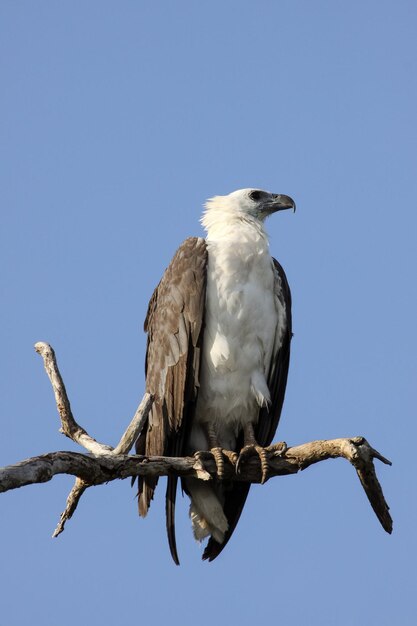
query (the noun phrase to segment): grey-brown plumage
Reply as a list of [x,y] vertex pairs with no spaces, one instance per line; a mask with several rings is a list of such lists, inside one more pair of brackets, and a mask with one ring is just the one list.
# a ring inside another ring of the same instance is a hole
[[[180,246],[150,300],[144,328],[148,335],[145,370],[146,374],[146,390],[154,396],[154,402],[149,416],[147,428],[138,440],[136,446],[137,454],[179,456],[183,455],[187,426],[193,415],[198,392],[201,345],[205,297],[207,252],[205,240],[201,238],[189,238]],[[174,515],[177,477],[169,477],[167,491],[167,527],[170,546],[174,561],[178,562],[175,540]],[[139,480],[139,511],[141,516],[146,516],[158,479]]]

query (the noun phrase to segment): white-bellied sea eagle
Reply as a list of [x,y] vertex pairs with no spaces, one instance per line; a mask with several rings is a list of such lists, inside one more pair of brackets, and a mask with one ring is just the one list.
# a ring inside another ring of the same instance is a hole
[[[146,357],[146,391],[154,395],[154,401],[146,425],[136,443],[136,453],[148,455],[187,456],[199,451],[211,451],[216,462],[218,478],[212,481],[184,478],[181,485],[190,498],[190,515],[195,539],[209,539],[202,558],[211,561],[219,555],[234,531],[249,492],[250,483],[222,480],[224,461],[222,449],[235,451],[240,459],[255,452],[260,456],[265,479],[267,470],[267,450],[275,434],[283,404],[288,372],[291,334],[291,295],[285,274],[280,264],[270,256],[268,240],[264,226],[265,218],[275,212],[295,207],[294,201],[288,196],[255,189],[242,189],[225,196],[217,196],[207,201],[201,223],[207,232],[207,238],[190,237],[180,246],[151,297],[145,322],[148,337]],[[172,558],[178,564],[174,520],[177,476],[169,476],[166,497],[167,531]],[[139,510],[141,517],[147,514],[158,479],[148,477],[139,479]]]

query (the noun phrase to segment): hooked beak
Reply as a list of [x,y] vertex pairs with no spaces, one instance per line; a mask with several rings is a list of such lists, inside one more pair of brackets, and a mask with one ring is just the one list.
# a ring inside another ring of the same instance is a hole
[[272,198],[265,203],[265,211],[269,214],[279,211],[289,209],[293,209],[294,213],[296,210],[296,205],[293,199],[287,195],[281,194],[272,194]]

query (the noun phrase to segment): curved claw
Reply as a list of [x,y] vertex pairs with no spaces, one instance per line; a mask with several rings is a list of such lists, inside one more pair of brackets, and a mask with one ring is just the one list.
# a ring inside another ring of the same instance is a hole
[[268,450],[265,448],[257,447],[257,452],[259,456],[261,464],[262,476],[261,480],[261,484],[265,483],[269,476]]
[[266,448],[270,454],[275,457],[284,455],[288,448],[287,444],[283,441],[284,442],[278,442],[274,444],[272,444]]
[[249,458],[253,453],[253,446],[249,445],[248,445],[241,449],[236,462],[235,467],[236,474],[239,474],[241,470],[242,460],[245,462],[247,458]]
[[262,476],[261,479],[261,484],[264,484],[268,478],[269,471],[268,456],[268,449],[254,444],[250,444],[243,447],[241,451],[238,458],[236,465],[236,473],[239,473],[241,468],[241,463],[245,461],[252,456],[257,455],[259,458],[261,465]]

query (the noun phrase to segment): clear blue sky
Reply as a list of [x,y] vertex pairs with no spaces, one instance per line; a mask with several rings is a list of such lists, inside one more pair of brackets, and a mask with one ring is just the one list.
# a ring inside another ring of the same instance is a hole
[[58,432],[59,424],[51,388],[32,344],[42,339],[54,345],[77,419],[97,439],[113,445],[129,421],[143,392],[144,318],[149,297],[177,246],[186,236],[201,234],[199,216],[206,197],[254,185],[293,196],[298,212],[275,215],[268,224],[272,251],[286,269],[293,291],[295,336],[287,396],[278,437],[293,445],[318,438],[363,435],[395,464],[377,467],[395,521],[393,536],[385,534],[371,511],[352,468],[341,460],[323,463],[295,477],[284,477],[253,489],[235,535],[222,556],[212,564],[200,562],[201,550],[192,538],[185,499],[178,510],[178,536],[182,567],[171,563],[164,531],[162,488],[147,520],[138,519],[133,491],[127,481],[88,491],[62,537],[50,539],[73,481],[68,477],[1,495],[1,626],[95,624],[189,624],[236,623],[244,626],[265,620],[299,625],[416,624],[416,504],[414,448],[416,439],[416,289],[417,5],[413,1],[261,0],[74,2],[2,0],[0,7],[1,238],[1,466],[50,450],[78,449]]

